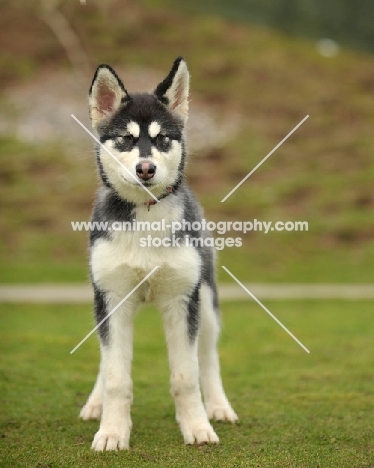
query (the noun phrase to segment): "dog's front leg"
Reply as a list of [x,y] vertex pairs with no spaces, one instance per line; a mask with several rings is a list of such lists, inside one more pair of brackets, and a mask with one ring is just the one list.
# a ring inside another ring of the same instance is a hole
[[[132,401],[132,386],[131,371],[133,332],[133,313],[135,309],[134,305],[130,303],[125,303],[108,318],[106,334],[101,336],[101,373],[103,381],[103,406],[100,427],[93,440],[92,447],[95,451],[112,450],[120,450],[129,448],[130,433],[132,424],[130,412]],[[108,311],[112,310],[120,300],[111,298],[107,304]]]
[[162,309],[165,332],[166,336],[171,374],[171,392],[175,402],[176,410],[176,417],[186,444],[203,443],[218,443],[219,439],[208,420],[202,401],[199,385],[199,374],[197,350],[198,317],[199,311],[198,289],[190,298],[180,297],[165,301],[160,305]]

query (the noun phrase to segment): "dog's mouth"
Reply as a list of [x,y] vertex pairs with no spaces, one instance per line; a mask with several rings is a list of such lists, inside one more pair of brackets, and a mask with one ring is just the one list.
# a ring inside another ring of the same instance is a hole
[[148,187],[152,187],[158,185],[152,180],[145,181],[139,180],[138,182],[134,179],[131,178],[131,180],[123,175],[121,175],[121,176],[123,180],[126,184],[132,185],[136,187],[141,186]]

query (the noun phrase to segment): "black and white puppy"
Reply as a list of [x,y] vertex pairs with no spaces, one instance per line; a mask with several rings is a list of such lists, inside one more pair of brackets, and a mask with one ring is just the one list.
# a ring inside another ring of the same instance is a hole
[[[155,267],[159,267],[99,328],[101,355],[100,369],[95,386],[80,414],[83,419],[100,419],[100,427],[93,440],[92,447],[95,451],[128,449],[132,424],[130,410],[133,398],[131,372],[133,342],[133,319],[136,309],[142,301],[154,301],[162,313],[167,343],[171,375],[171,393],[175,400],[176,416],[186,444],[201,443],[217,443],[219,439],[209,422],[209,418],[234,422],[238,419],[223,390],[216,346],[219,333],[219,312],[214,273],[214,251],[205,245],[206,232],[193,230],[187,223],[176,233],[180,246],[142,247],[140,240],[150,235],[163,238],[172,238],[171,224],[185,220],[190,223],[202,220],[202,210],[186,183],[184,177],[186,155],[184,131],[188,113],[189,73],[184,58],[177,58],[167,78],[159,84],[153,93],[129,94],[113,69],[107,65],[99,66],[94,76],[89,95],[89,105],[92,124],[103,146],[97,146],[97,161],[101,182],[93,213],[93,221],[102,222],[165,221],[164,231],[138,230],[93,230],[90,235],[90,265],[94,294],[94,308],[97,322],[102,321]],[[186,242],[187,237],[203,240],[193,246]],[[204,399],[203,406],[199,379]],[[151,193],[159,200],[156,204]]]

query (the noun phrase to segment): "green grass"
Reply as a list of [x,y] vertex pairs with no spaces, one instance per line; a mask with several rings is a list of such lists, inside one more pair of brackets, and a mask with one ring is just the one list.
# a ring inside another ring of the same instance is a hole
[[223,378],[228,395],[241,420],[236,426],[213,423],[221,440],[220,446],[185,447],[174,417],[173,403],[168,391],[168,373],[166,353],[159,314],[151,307],[142,310],[136,319],[134,378],[133,428],[130,452],[95,454],[88,448],[99,423],[79,421],[77,415],[93,385],[98,361],[98,343],[93,336],[71,356],[69,352],[89,330],[93,323],[88,306],[38,305],[5,305],[0,314],[1,370],[1,396],[0,465],[4,467],[118,467],[122,466],[145,467],[265,467],[320,468],[369,467],[374,464],[372,385],[373,354],[372,343],[374,328],[372,318],[373,302],[312,301],[268,302],[267,306],[312,351],[309,356],[255,304],[249,302],[223,303],[224,326],[220,346]]

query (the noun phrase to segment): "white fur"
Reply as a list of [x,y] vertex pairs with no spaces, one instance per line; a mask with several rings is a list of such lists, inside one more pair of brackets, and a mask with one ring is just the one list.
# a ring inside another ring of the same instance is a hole
[[161,129],[161,127],[159,123],[155,121],[154,121],[149,125],[148,130],[149,136],[152,138],[154,138],[160,133]]
[[[91,265],[94,282],[103,290],[110,290],[108,310],[112,310],[128,292],[132,290],[147,273],[157,265],[161,267],[109,318],[110,334],[110,346],[102,346],[102,360],[99,375],[93,391],[81,413],[83,419],[97,418],[103,406],[100,428],[95,436],[92,446],[96,451],[124,449],[128,448],[131,428],[130,410],[132,399],[131,363],[132,359],[132,320],[138,303],[149,290],[148,300],[154,300],[162,313],[168,350],[171,375],[171,392],[175,400],[176,417],[186,444],[209,442],[216,444],[219,440],[207,418],[234,422],[238,419],[230,405],[223,390],[216,347],[219,332],[219,328],[211,290],[206,284],[201,287],[201,327],[197,341],[191,344],[188,337],[186,314],[186,297],[198,280],[201,268],[200,258],[195,249],[185,246],[177,248],[139,248],[139,237],[148,236],[148,232],[128,232],[120,231],[111,233],[111,239],[98,239],[92,250]],[[183,210],[168,197],[148,211],[146,207],[137,207],[137,221],[153,221],[165,218],[167,224],[181,219]],[[171,236],[170,230],[150,233],[160,237]],[[205,402],[205,410],[202,403],[199,385],[199,374]]]
[[[97,419],[101,417],[100,427],[93,440],[92,447],[95,451],[128,449],[132,424],[130,411],[133,398],[131,374],[133,330],[133,317],[141,300],[153,300],[162,312],[169,357],[171,392],[175,401],[176,415],[185,443],[217,443],[219,439],[209,422],[209,418],[235,422],[237,418],[223,390],[216,347],[219,331],[219,326],[210,288],[203,284],[201,288],[201,324],[197,340],[190,340],[188,328],[188,299],[201,278],[201,258],[197,250],[182,243],[180,247],[140,247],[140,239],[145,237],[172,238],[171,228],[166,227],[164,231],[112,231],[108,238],[99,238],[91,248],[91,269],[93,280],[99,289],[105,292],[108,314],[112,311],[127,294],[155,267],[160,267],[107,320],[109,341],[101,343],[101,359],[100,370],[93,390],[80,414],[83,419]],[[158,222],[164,219],[166,226],[182,219],[184,212],[183,202],[176,202],[173,193],[149,209],[143,204],[150,200],[150,195],[137,183],[136,166],[140,161],[139,149],[135,146],[131,151],[121,152],[116,149],[113,141],[109,140],[104,144],[120,163],[100,147],[100,158],[103,169],[111,184],[121,197],[136,204],[136,221]],[[98,127],[102,119],[109,117],[121,104],[125,94],[116,77],[106,68],[101,68],[99,72],[90,97],[90,110],[94,128]],[[174,139],[168,152],[161,152],[152,146],[152,160],[157,169],[148,188],[156,197],[164,193],[166,188],[177,180],[182,154],[182,144]],[[170,111],[183,120],[187,120],[188,106],[189,75],[186,63],[181,60],[171,85],[165,94]],[[148,127],[149,136],[154,139],[161,130],[161,125],[154,120]],[[140,134],[140,125],[130,121],[126,130],[137,139]],[[199,383],[199,377],[205,401],[205,409],[202,401]],[[100,193],[104,194],[107,189],[102,188]]]
[[[218,442],[218,438],[211,427],[201,401],[198,379],[197,345],[195,344],[191,353],[191,346],[188,340],[185,297],[190,294],[200,275],[200,257],[194,248],[183,246],[175,249],[169,248],[139,248],[139,236],[147,236],[149,232],[120,232],[112,232],[112,239],[97,239],[92,251],[91,266],[94,281],[101,289],[112,291],[108,311],[112,310],[127,293],[131,291],[148,272],[156,266],[161,266],[149,279],[145,285],[137,290],[109,319],[110,331],[110,347],[102,346],[102,358],[101,371],[94,389],[80,415],[85,419],[90,418],[93,412],[96,417],[101,397],[104,392],[103,411],[100,428],[94,439],[92,446],[97,451],[128,448],[131,426],[130,409],[132,398],[132,386],[130,374],[132,355],[132,318],[139,300],[146,295],[145,288],[149,291],[149,300],[155,299],[163,314],[170,359],[172,392],[175,399],[177,416],[186,443],[202,442],[206,441]],[[170,200],[165,200],[148,212],[146,208],[138,209],[137,220],[151,221],[165,217],[168,224],[181,218],[181,209],[176,206],[172,209]],[[160,237],[170,236],[171,232],[168,228],[165,232],[152,233]]]
[[130,121],[127,125],[127,130],[133,137],[138,138],[140,134],[140,128],[139,124],[133,121]]
[[[164,289],[173,295],[189,294],[192,286],[198,281],[200,268],[200,257],[194,248],[185,246],[177,248],[165,247],[140,247],[140,238],[150,235],[162,238],[172,236],[171,229],[167,227],[166,231],[149,231],[145,230],[128,232],[124,231],[112,232],[110,241],[103,238],[96,241],[91,254],[91,269],[95,283],[104,290],[115,291],[120,297],[126,295],[150,271],[156,266],[161,266],[160,270],[156,271],[147,281],[152,297],[162,293]],[[167,197],[148,211],[147,206],[138,207],[136,220],[153,222],[164,218],[166,225],[182,219],[182,207],[173,203],[171,197]],[[172,283],[169,278],[173,278]]]
[[177,297],[166,299],[159,299],[157,303],[163,313],[163,319],[168,351],[169,360],[171,375],[170,379],[171,387],[171,392],[175,402],[176,412],[176,418],[180,426],[183,437],[186,444],[201,443],[207,442],[218,443],[219,441],[218,437],[210,424],[201,399],[201,395],[199,387],[199,378],[197,350],[197,340],[192,344],[189,342],[185,309],[183,302],[183,298]]
[[169,102],[169,106],[170,110],[181,118],[185,121],[187,120],[189,104],[188,102],[189,88],[189,74],[186,62],[183,60],[181,60],[177,71],[174,77],[173,81],[171,85],[166,92],[165,95]]
[[216,312],[213,307],[213,301],[212,292],[208,286],[203,284],[201,288],[201,325],[199,333],[199,346],[198,344],[199,353],[200,379],[205,403],[205,407],[209,418],[212,419],[234,422],[239,419],[233,410],[227,398],[223,389],[220,373],[219,359],[217,351],[217,344],[219,333],[219,325],[217,319]]
[[[110,339],[110,346],[101,346],[102,371],[104,392],[103,397],[103,410],[101,418],[100,427],[93,440],[92,447],[95,451],[128,449],[132,424],[130,413],[133,398],[131,372],[133,331],[133,317],[136,307],[136,293],[118,309],[109,319]],[[108,306],[111,311],[122,299],[111,294]]]
[[[97,128],[101,121],[113,115],[119,108],[122,100],[126,95],[122,88],[120,87],[117,79],[108,68],[101,68],[98,72],[98,74],[92,88],[89,98],[89,107],[93,128],[97,129]],[[107,99],[103,100],[104,96]]]
[[[135,203],[145,203],[151,199],[149,193],[137,182],[138,178],[136,174],[136,166],[140,161],[139,149],[135,146],[131,151],[125,152],[121,152],[116,149],[113,140],[107,140],[104,144],[108,149],[120,162],[120,164],[109,154],[100,147],[100,158],[103,168],[111,183],[118,193],[126,199]],[[173,139],[171,147],[167,152],[159,152],[156,147],[152,147],[152,161],[157,167],[155,175],[152,179],[152,185],[146,188],[157,197],[164,193],[166,187],[172,184],[177,179],[179,165],[182,157],[182,145],[177,141]],[[131,188],[129,191],[129,184]],[[129,172],[133,175],[132,177]]]
[[[110,303],[111,309],[155,266],[159,264],[160,268],[149,280],[146,287],[151,290],[150,299],[154,299],[162,312],[168,349],[171,374],[171,390],[176,406],[176,416],[186,443],[218,442],[218,438],[210,424],[202,403],[199,387],[199,369],[197,349],[197,340],[192,346],[189,341],[187,329],[185,296],[191,292],[191,286],[197,283],[201,266],[200,258],[195,249],[189,247],[157,249],[140,249],[135,247],[139,236],[149,233],[115,232],[112,240],[98,240],[95,245],[92,257],[92,269],[95,282],[103,289],[111,288],[115,293]],[[131,426],[131,422],[129,409],[132,401],[131,382],[129,367],[132,357],[132,326],[131,319],[135,311],[137,302],[144,293],[140,287],[131,297],[110,319],[111,343],[109,351],[103,348],[102,368],[104,373],[104,380],[109,382],[106,389],[109,408],[93,443],[93,448],[97,450],[127,448]],[[219,368],[215,349],[207,349],[213,357],[213,367],[206,379],[205,392],[209,408],[213,405],[216,410],[211,416],[233,421],[237,419],[225,397],[219,375]],[[204,289],[203,304],[203,313],[209,316],[202,321],[212,327],[213,338],[204,341],[204,347],[215,348],[218,331],[209,291]],[[209,336],[210,329],[203,329],[202,339]],[[145,220],[149,212],[144,211],[137,219]],[[179,218],[181,213],[172,213],[168,220]],[[208,363],[209,359],[202,362],[203,370]],[[170,233],[166,232],[157,234],[164,237]],[[126,262],[122,259],[126,251]],[[93,397],[91,396],[87,405],[89,406]],[[162,207],[164,214],[167,209]]]
[[95,385],[86,403],[83,407],[80,412],[80,417],[84,420],[95,419],[100,420],[101,415],[102,411],[103,391],[104,391],[103,384],[103,378],[102,365],[100,368]]

